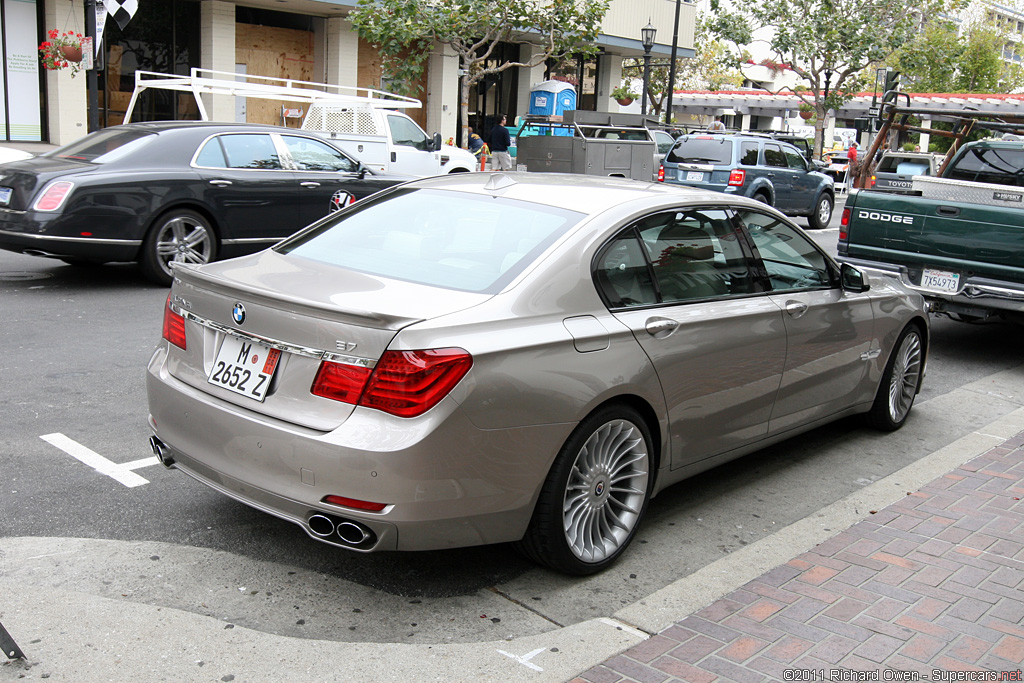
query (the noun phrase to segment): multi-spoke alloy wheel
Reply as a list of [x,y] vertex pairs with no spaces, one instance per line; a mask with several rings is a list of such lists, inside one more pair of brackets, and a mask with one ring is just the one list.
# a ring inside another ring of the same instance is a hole
[[923,369],[924,355],[923,338],[919,328],[912,324],[903,331],[887,364],[873,405],[868,417],[873,426],[882,430],[891,431],[901,427],[909,415],[919,387]]
[[176,262],[200,264],[211,262],[214,258],[216,246],[212,229],[206,219],[196,212],[182,209],[170,212],[159,218],[146,238],[141,263],[144,270],[148,276],[160,283],[169,284],[173,278],[170,264]]
[[646,507],[651,488],[652,472],[651,439],[645,422],[637,412],[625,406],[609,406],[591,415],[580,424],[561,450],[544,485],[528,531],[519,546],[531,559],[567,573],[590,574],[601,570],[620,556],[632,539]]

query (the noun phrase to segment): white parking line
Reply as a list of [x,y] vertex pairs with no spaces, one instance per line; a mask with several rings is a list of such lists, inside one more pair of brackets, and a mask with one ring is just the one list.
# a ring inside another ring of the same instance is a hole
[[123,464],[117,464],[100,455],[60,433],[54,433],[39,437],[100,473],[110,477],[127,487],[131,488],[150,483],[147,479],[135,474],[132,470],[160,463],[155,456]]

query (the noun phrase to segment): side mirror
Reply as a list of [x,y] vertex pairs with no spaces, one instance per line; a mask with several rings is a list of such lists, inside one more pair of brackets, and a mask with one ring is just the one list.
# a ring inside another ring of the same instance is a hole
[[433,136],[432,147],[432,151],[440,151],[442,147],[442,138],[440,132],[435,132]]
[[368,173],[368,169],[360,161],[357,168],[357,176],[359,180],[363,180]]
[[857,293],[867,292],[870,288],[867,279],[861,271],[846,263],[842,263],[840,269],[840,275],[842,290]]

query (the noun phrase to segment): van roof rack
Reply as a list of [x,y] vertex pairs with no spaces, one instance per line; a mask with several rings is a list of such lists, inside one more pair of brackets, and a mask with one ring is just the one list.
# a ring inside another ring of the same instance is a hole
[[169,90],[192,93],[203,121],[210,120],[201,96],[205,94],[302,102],[319,105],[354,108],[384,108],[391,109],[422,108],[422,102],[417,99],[368,88],[336,85],[296,80],[192,68],[188,76],[145,71],[135,71],[135,86],[123,120],[130,123],[132,113],[141,93],[149,89]]

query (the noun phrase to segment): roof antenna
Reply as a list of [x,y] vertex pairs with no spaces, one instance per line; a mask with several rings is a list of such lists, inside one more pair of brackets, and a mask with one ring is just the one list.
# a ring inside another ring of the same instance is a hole
[[515,180],[504,173],[494,173],[489,178],[483,189],[495,191],[504,189],[517,184]]

